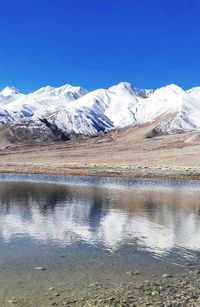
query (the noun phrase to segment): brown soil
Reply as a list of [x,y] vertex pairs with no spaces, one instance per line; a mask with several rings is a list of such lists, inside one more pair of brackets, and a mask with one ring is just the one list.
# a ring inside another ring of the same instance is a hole
[[61,174],[68,175],[83,175],[135,177],[171,178],[188,179],[200,179],[200,132],[193,132],[181,134],[150,137],[153,128],[158,124],[156,122],[152,124],[118,130],[110,132],[106,134],[91,138],[76,139],[66,142],[60,142],[48,144],[12,144],[6,139],[5,132],[0,133],[0,172],[39,173]]

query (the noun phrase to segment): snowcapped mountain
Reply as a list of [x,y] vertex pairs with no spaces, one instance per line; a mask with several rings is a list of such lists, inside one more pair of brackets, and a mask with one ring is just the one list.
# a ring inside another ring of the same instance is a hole
[[120,128],[128,126],[136,123],[136,119],[137,107],[139,103],[149,97],[153,94],[153,90],[139,90],[135,88],[130,84],[125,82],[122,82],[117,85],[111,87],[108,89],[99,89],[89,93],[76,101],[67,106],[67,110],[70,112],[75,109],[80,108],[87,108],[92,110],[96,112],[100,117],[105,116],[112,122],[115,128]]
[[5,87],[1,92],[0,90],[0,103],[8,103],[18,99],[25,96],[24,94],[19,91],[16,88],[12,87],[7,87],[9,86]]
[[94,135],[102,131],[110,130],[114,127],[111,120],[103,114],[100,117],[98,112],[89,108],[85,107],[81,107],[79,108],[73,108],[69,110],[65,110],[57,112],[57,114],[53,114],[47,118],[48,122],[62,131],[68,134],[72,134],[72,133],[76,134],[89,135]]
[[79,98],[88,92],[80,87],[74,87],[70,85],[65,85],[59,88],[56,88],[48,86],[42,88],[30,94],[21,96],[17,99],[8,102],[5,108],[13,119],[16,120],[27,117],[32,117],[36,119],[44,115],[49,114],[66,107],[66,104],[70,102]]
[[196,87],[194,87],[186,91],[189,95],[197,99],[200,99],[200,86]]
[[[155,90],[147,89],[139,89],[126,82],[122,82],[107,89],[98,89],[90,92],[80,87],[71,86],[69,84],[56,88],[49,86],[43,87],[30,94],[24,94],[12,87],[6,87],[0,93],[0,124],[11,123],[12,127],[17,127],[18,134],[21,128],[26,129],[26,136],[28,129],[34,132],[34,124],[38,133],[41,129],[41,133],[46,134],[48,129],[51,129],[51,133],[63,134],[67,137],[72,134],[85,135],[94,135],[102,131],[106,131],[125,127],[151,123],[159,120],[158,126],[153,131],[160,134],[177,133],[196,130],[200,130],[200,87],[196,87],[186,91],[174,84],[168,85]],[[165,115],[170,115],[167,121],[163,119]]]
[[176,112],[175,116],[171,119],[170,120],[165,122],[161,122],[156,129],[157,132],[167,134],[182,133],[180,132],[199,130],[200,128],[200,90],[198,93],[197,88],[195,88],[185,92],[181,88],[181,92],[176,92],[176,94],[173,100],[171,96],[171,102],[173,102],[173,107],[171,107],[171,110],[174,110],[174,114]]
[[12,121],[12,119],[10,115],[5,109],[1,107],[1,104],[0,106],[0,124],[4,124],[10,121]]

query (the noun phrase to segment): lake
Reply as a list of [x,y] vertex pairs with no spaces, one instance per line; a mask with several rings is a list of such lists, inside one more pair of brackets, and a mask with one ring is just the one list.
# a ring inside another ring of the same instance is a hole
[[135,180],[128,179],[72,177],[31,175],[10,175],[0,175],[0,277],[1,305],[5,304],[14,297],[20,300],[22,305],[39,306],[51,306],[52,302],[56,304],[48,295],[52,287],[56,289],[55,297],[60,301],[90,293],[90,286],[96,284],[106,284],[107,286],[126,281],[130,278],[129,274],[138,275],[139,280],[166,273],[180,273],[198,269],[200,264],[200,183],[195,181],[188,182],[179,181]]

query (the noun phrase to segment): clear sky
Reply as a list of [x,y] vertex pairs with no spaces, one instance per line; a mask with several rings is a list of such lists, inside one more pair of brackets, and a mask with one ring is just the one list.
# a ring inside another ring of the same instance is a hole
[[185,88],[189,88],[200,84],[200,0],[194,0],[0,0],[1,15],[0,20],[0,89],[6,85],[14,86],[25,92],[31,91],[45,85],[59,86],[68,83],[82,86],[90,90],[115,84],[121,81],[127,81],[132,83],[137,87],[154,88],[171,83],[175,83]]

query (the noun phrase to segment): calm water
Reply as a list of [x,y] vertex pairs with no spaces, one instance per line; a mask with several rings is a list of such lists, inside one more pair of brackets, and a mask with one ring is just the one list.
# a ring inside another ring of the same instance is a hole
[[[44,293],[51,286],[58,288],[61,295],[71,296],[86,292],[90,283],[98,282],[112,284],[128,278],[126,271],[140,270],[141,277],[170,272],[186,271],[199,268],[200,262],[200,184],[196,182],[161,182],[157,181],[86,178],[68,178],[52,176],[32,176],[1,175],[0,180],[0,281],[1,305],[10,297],[33,297],[35,302],[43,302],[47,306]],[[35,267],[44,267],[45,271],[37,271]],[[28,179],[33,182],[23,182]]]

